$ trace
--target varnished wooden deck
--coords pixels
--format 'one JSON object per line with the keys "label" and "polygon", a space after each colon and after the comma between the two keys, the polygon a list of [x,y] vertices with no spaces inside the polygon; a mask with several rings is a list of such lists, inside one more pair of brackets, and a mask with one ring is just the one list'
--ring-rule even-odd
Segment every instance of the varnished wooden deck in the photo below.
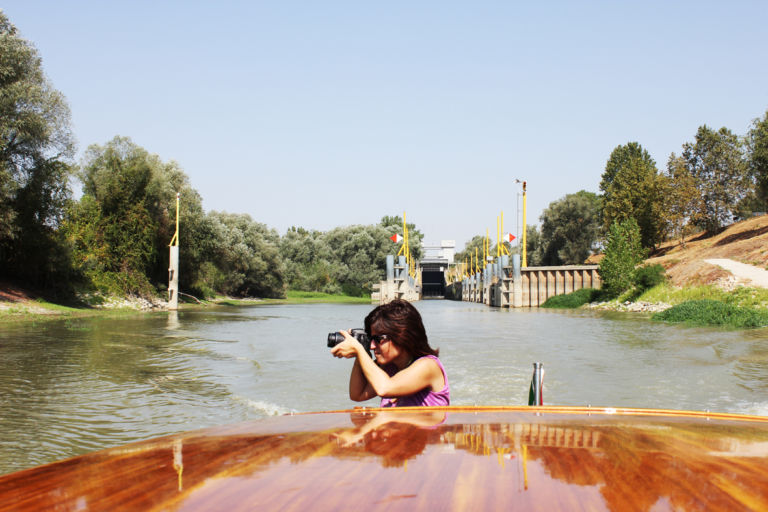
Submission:
{"label": "varnished wooden deck", "polygon": [[260,510],[488,510],[768,510],[768,418],[673,411],[560,407],[455,408],[390,410],[372,409],[286,416],[170,436],[98,452],[0,477],[0,510],[29,511],[54,510]]}

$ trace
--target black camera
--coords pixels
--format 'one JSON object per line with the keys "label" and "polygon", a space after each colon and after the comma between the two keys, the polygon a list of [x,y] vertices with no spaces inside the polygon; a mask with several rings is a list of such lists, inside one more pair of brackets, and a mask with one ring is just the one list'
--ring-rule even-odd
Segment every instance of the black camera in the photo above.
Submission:
{"label": "black camera", "polygon": [[[371,356],[370,349],[370,341],[365,330],[360,328],[350,329],[349,333],[363,346],[367,353]],[[333,332],[328,335],[327,347],[331,348],[344,341],[344,336],[339,332]]]}

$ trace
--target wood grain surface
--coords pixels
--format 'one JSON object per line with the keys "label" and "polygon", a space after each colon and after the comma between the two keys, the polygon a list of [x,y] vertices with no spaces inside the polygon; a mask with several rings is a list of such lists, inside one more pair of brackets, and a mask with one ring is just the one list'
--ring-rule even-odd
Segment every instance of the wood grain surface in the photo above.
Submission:
{"label": "wood grain surface", "polygon": [[672,411],[563,407],[451,408],[365,409],[285,416],[185,433],[105,450],[0,477],[0,510],[29,511],[54,510],[170,510],[174,511],[249,510],[488,510],[768,510],[768,418],[747,416]]}

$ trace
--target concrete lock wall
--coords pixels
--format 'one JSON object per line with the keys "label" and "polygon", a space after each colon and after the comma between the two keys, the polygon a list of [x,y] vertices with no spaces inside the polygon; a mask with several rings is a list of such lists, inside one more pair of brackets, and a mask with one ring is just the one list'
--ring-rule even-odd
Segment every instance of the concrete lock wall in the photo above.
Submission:
{"label": "concrete lock wall", "polygon": [[601,288],[601,281],[597,270],[599,265],[580,265],[549,267],[533,267],[519,268],[519,255],[512,255],[512,266],[504,265],[505,261],[498,265],[486,267],[485,276],[480,274],[466,278],[462,281],[446,285],[446,299],[484,303],[496,307],[537,307],[553,296],[569,293],[585,288]]}
{"label": "concrete lock wall", "polygon": [[528,267],[521,270],[521,307],[537,307],[544,303],[550,297],[569,293],[586,288],[601,288],[601,281],[597,270],[599,265],[576,265],[572,266],[546,267]]}

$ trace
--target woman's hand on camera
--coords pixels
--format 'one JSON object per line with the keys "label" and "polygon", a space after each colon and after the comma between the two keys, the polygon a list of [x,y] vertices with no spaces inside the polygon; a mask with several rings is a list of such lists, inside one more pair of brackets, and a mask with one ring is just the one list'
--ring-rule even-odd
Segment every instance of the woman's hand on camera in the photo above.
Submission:
{"label": "woman's hand on camera", "polygon": [[331,353],[334,357],[341,358],[348,358],[357,357],[362,345],[357,340],[357,339],[351,336],[348,331],[342,330],[340,332],[344,337],[344,341],[343,341],[332,348]]}

